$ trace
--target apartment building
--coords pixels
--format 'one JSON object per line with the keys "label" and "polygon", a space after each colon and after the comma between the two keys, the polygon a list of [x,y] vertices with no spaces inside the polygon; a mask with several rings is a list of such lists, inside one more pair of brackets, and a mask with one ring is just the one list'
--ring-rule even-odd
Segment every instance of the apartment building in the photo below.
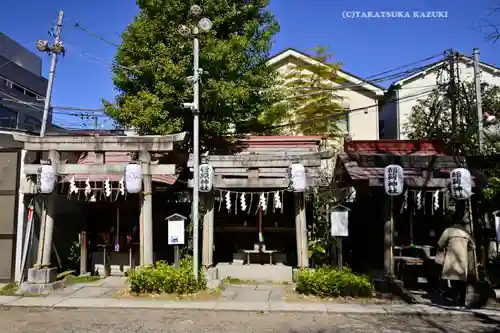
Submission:
{"label": "apartment building", "polygon": [[[47,79],[42,76],[42,59],[38,56],[4,34],[0,32],[0,128],[4,129],[9,128],[34,132],[40,131],[43,114],[43,103],[47,87]],[[49,113],[48,124],[52,124],[52,117]]]}

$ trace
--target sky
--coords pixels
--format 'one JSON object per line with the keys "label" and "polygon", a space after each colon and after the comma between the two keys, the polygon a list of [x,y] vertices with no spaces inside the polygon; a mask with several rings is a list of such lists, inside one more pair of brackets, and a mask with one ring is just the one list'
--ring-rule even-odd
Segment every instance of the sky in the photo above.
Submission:
{"label": "sky", "polygon": [[[309,52],[317,45],[329,46],[336,55],[335,60],[342,62],[345,70],[362,77],[366,77],[435,55],[442,54],[446,49],[453,48],[462,53],[471,55],[474,47],[480,48],[481,60],[500,67],[500,42],[486,41],[485,36],[492,30],[488,28],[489,22],[500,24],[500,14],[491,13],[497,2],[493,0],[378,0],[270,0],[270,8],[280,24],[281,30],[276,36],[272,51],[273,54],[290,47]],[[112,100],[115,94],[111,78],[110,64],[116,51],[115,47],[74,27],[76,22],[88,30],[114,43],[120,43],[122,33],[138,11],[134,0],[19,0],[13,1],[1,0],[0,21],[0,31],[36,53],[35,42],[40,39],[50,39],[48,31],[57,19],[59,9],[65,12],[62,36],[67,51],[65,57],[59,59],[54,84],[52,105],[88,108],[100,108],[102,98]],[[90,121],[82,121],[79,117],[56,115],[55,120],[58,125],[69,127],[85,127],[90,125]],[[410,18],[361,18],[361,12],[409,12]],[[434,11],[445,12],[445,17],[431,19],[414,17],[413,11],[429,12]],[[49,56],[42,54],[43,62],[43,73],[47,78],[49,67]],[[99,118],[99,127],[109,127],[111,123],[104,118]]]}

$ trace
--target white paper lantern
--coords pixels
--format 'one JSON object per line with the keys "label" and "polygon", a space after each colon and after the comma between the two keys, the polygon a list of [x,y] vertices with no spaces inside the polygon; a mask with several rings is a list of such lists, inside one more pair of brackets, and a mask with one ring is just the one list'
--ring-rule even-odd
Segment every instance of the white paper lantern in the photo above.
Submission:
{"label": "white paper lantern", "polygon": [[470,198],[472,194],[472,177],[470,173],[467,169],[463,168],[458,168],[453,170],[450,174],[451,191],[452,197],[458,200],[465,200]]}
{"label": "white paper lantern", "polygon": [[294,163],[289,167],[290,172],[290,176],[291,186],[295,193],[296,192],[304,192],[306,189],[306,178],[305,167],[302,165],[298,163]]}
{"label": "white paper lantern", "polygon": [[404,189],[404,172],[402,167],[398,165],[390,165],[385,167],[384,172],[384,186],[386,194],[393,196],[397,196],[402,194]]}
{"label": "white paper lantern", "polygon": [[140,165],[136,164],[130,164],[126,166],[125,175],[125,185],[127,192],[132,193],[137,193],[141,191],[142,187],[142,173]]}
{"label": "white paper lantern", "polygon": [[39,189],[40,193],[44,194],[48,194],[53,192],[55,185],[57,177],[57,176],[54,169],[52,165],[43,165],[40,169],[39,171],[40,175],[40,180]]}
{"label": "white paper lantern", "polygon": [[213,184],[213,169],[210,165],[206,164],[201,164],[199,168],[200,184],[199,188],[200,192],[209,192],[212,190]]}

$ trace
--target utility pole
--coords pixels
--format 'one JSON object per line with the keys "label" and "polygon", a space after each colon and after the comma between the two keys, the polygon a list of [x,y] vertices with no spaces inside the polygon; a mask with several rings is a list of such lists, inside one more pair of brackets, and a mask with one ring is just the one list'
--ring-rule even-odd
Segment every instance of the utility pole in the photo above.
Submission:
{"label": "utility pole", "polygon": [[205,32],[210,30],[212,26],[211,21],[207,18],[201,18],[202,12],[202,8],[196,4],[190,7],[190,14],[194,21],[192,29],[185,25],[179,26],[179,34],[185,37],[189,37],[193,39],[193,76],[187,79],[193,83],[193,103],[184,103],[182,107],[190,109],[193,113],[193,190],[192,211],[193,233],[193,271],[195,279],[198,280],[199,276],[199,108],[199,88],[200,74],[204,72],[199,66],[199,41],[198,37],[200,29]]}
{"label": "utility pole", "polygon": [[453,49],[448,51],[449,77],[450,81],[449,82],[448,95],[450,100],[451,114],[451,118],[452,142],[454,154],[458,157],[458,137],[459,139],[457,124],[457,92],[455,72],[455,53]]}
{"label": "utility pole", "polygon": [[478,133],[479,153],[482,155],[484,152],[484,142],[483,119],[482,102],[481,79],[481,74],[479,65],[480,63],[480,54],[478,48],[473,48],[474,64],[474,74],[475,80],[476,100],[478,128]]}
{"label": "utility pole", "polygon": [[48,116],[50,109],[52,93],[53,83],[55,75],[56,66],[57,62],[57,58],[59,54],[64,52],[64,48],[63,44],[60,40],[62,29],[64,12],[61,10],[59,13],[56,29],[55,30],[54,41],[52,46],[49,46],[47,41],[38,40],[37,45],[37,49],[42,52],[49,53],[51,54],[51,62],[49,75],[48,82],[45,99],[42,123],[41,126],[40,137],[44,137],[46,133]]}

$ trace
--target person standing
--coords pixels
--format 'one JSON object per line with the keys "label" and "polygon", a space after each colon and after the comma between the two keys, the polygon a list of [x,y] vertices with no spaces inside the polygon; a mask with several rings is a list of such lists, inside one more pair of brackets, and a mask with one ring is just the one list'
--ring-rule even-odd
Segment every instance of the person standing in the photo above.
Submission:
{"label": "person standing", "polygon": [[445,229],[438,242],[438,248],[444,252],[444,258],[441,276],[443,280],[449,280],[451,285],[452,291],[458,302],[458,306],[464,307],[466,299],[467,281],[473,272],[474,260],[470,253],[475,247],[473,239],[471,235],[468,231],[464,222],[453,225]]}

